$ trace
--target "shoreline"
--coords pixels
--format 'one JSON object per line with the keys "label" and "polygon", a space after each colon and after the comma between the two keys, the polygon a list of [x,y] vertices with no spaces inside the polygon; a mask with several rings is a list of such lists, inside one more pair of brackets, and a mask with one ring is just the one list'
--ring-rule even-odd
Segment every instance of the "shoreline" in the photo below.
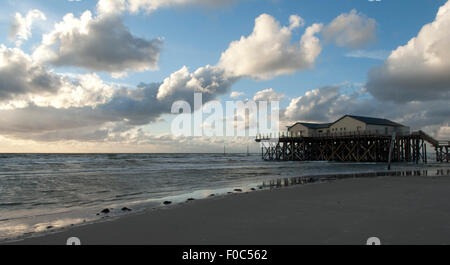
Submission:
{"label": "shoreline", "polygon": [[[430,169],[430,176],[442,175],[446,169],[446,174],[450,175],[450,167],[442,169],[442,166],[437,167],[428,165],[427,167],[418,167],[413,169],[403,170],[391,170],[345,173],[327,173],[294,177],[287,177],[269,180],[261,182],[248,183],[243,186],[223,188],[208,190],[209,194],[202,197],[190,196],[195,193],[203,191],[194,191],[179,195],[162,198],[154,201],[159,201],[159,204],[155,204],[150,207],[141,207],[128,211],[118,211],[113,208],[105,208],[109,213],[101,213],[102,209],[98,209],[95,218],[85,216],[85,220],[63,226],[59,227],[55,227],[50,223],[41,226],[49,226],[51,227],[40,231],[26,233],[8,238],[1,238],[0,243],[20,241],[31,238],[42,237],[51,234],[63,232],[73,228],[94,224],[113,221],[126,216],[155,211],[183,205],[195,201],[215,198],[219,198],[237,194],[290,187],[291,186],[300,185],[323,184],[344,179],[359,178],[369,178],[391,176],[389,177],[400,176],[427,176]],[[122,205],[129,210],[130,205]],[[164,204],[165,201],[170,201],[169,205]],[[438,170],[432,173],[431,169]]]}
{"label": "shoreline", "polygon": [[[167,200],[176,203],[184,203],[187,199],[192,198],[197,200],[206,198],[211,194],[227,194],[237,188],[247,191],[262,185],[268,188],[285,185],[286,179],[289,184],[301,182],[310,183],[300,178],[324,179],[328,181],[342,177],[351,178],[363,174],[372,175],[376,172],[387,172],[385,163],[338,163],[326,161],[322,161],[295,163],[263,162],[247,158],[243,160],[228,160],[218,166],[206,164],[202,171],[194,170],[186,172],[191,180],[185,181],[180,169],[186,167],[191,169],[195,167],[185,165],[187,160],[173,173],[175,181],[171,181],[172,173],[168,174],[160,170],[148,172],[144,168],[137,177],[125,178],[127,171],[117,174],[112,170],[108,171],[113,177],[111,182],[102,174],[95,173],[93,178],[77,174],[72,174],[79,179],[78,183],[88,183],[93,182],[93,187],[78,184],[73,188],[75,192],[66,192],[63,184],[58,188],[44,185],[42,189],[30,191],[30,199],[26,200],[28,195],[23,198],[26,202],[10,196],[9,200],[26,206],[14,206],[10,212],[8,206],[1,209],[3,219],[0,223],[0,242],[13,239],[19,239],[48,233],[69,227],[102,221],[103,217],[111,218],[129,214],[131,212],[120,210],[124,208],[131,209],[133,213],[160,207],[164,207],[163,202]],[[441,169],[443,164],[436,164],[418,165],[410,163],[397,163],[392,171],[414,171],[426,169],[430,172]],[[57,178],[61,177],[62,183],[71,183],[70,177],[56,173]],[[51,192],[57,191],[63,195],[59,199],[53,200]],[[164,186],[157,185],[169,180],[171,187],[168,192]],[[178,157],[162,158],[178,163]],[[83,164],[84,157],[73,160]],[[113,163],[129,158],[123,157],[119,160],[113,159]],[[48,203],[50,207],[38,206],[34,209],[34,205],[44,205]],[[111,210],[108,214],[101,213],[105,209]],[[144,161],[149,158],[145,156],[138,159]],[[164,173],[162,177],[158,177],[158,172]],[[102,158],[109,163],[111,158]],[[234,161],[238,161],[237,166],[233,166]],[[51,162],[56,158],[47,158]],[[67,206],[59,204],[68,202]],[[143,184],[138,182],[139,179],[143,180]],[[143,177],[147,172],[151,175]],[[126,187],[136,187],[131,190]],[[200,172],[207,174],[196,175]],[[176,187],[179,180],[181,185]],[[220,179],[223,174],[225,180]],[[52,183],[49,178],[47,182]]]}
{"label": "shoreline", "polygon": [[[260,211],[272,211],[270,205],[277,204],[281,202],[301,199],[302,202],[310,202],[314,206],[316,198],[319,202],[329,189],[338,187],[335,201],[345,200],[353,192],[360,192],[361,188],[367,189],[366,183],[374,183],[378,185],[384,185],[388,183],[396,183],[395,188],[401,190],[411,185],[415,188],[433,183],[437,180],[441,183],[434,188],[445,187],[446,191],[450,191],[450,182],[448,168],[446,173],[442,170],[443,175],[433,176],[425,176],[419,172],[408,174],[399,174],[399,172],[376,172],[361,174],[336,174],[335,178],[321,179],[304,183],[297,181],[308,177],[300,177],[281,180],[274,182],[260,190],[219,195],[212,197],[150,209],[69,227],[34,234],[29,237],[20,237],[0,242],[0,244],[39,244],[62,245],[70,237],[78,235],[82,242],[86,244],[161,244],[166,245],[185,244],[259,244],[258,242],[265,244],[308,244],[308,241],[293,241],[288,236],[285,241],[281,238],[275,243],[265,242],[266,237],[261,235],[255,237],[260,239],[253,242],[251,238],[237,238],[214,231],[211,226],[224,227],[231,234],[244,229],[270,231],[271,227],[260,223],[247,214],[251,213],[255,216],[261,215]],[[322,216],[328,211],[321,212],[317,209],[299,208],[292,205],[287,208],[280,207],[282,211],[267,218],[278,219],[282,216],[287,219],[292,211],[305,211],[307,215],[316,216],[316,221],[320,221]],[[215,212],[217,207],[226,211],[235,212],[235,216],[243,221],[246,225],[233,226],[229,221],[227,216],[223,216],[223,221],[214,216],[208,216],[208,213]],[[205,239],[195,239],[194,234],[183,236],[184,232],[179,235],[170,230],[167,224],[177,227],[184,227],[188,230],[196,231],[201,235],[203,221],[210,231],[203,235]],[[285,221],[287,226],[295,226],[295,222],[302,222],[295,217],[290,222],[282,218],[281,222],[273,221],[272,226],[282,225]],[[315,241],[313,236],[309,235],[312,244],[327,244],[327,241],[319,240]],[[259,203],[262,200],[266,202],[269,210],[260,208]],[[146,238],[141,235],[155,233],[159,236]],[[348,241],[344,240],[342,244],[356,244],[360,241]],[[193,220],[201,221],[184,224],[180,220]],[[450,243],[450,230],[446,240],[442,242]],[[324,224],[325,229],[335,226],[332,224]],[[314,194],[305,194],[305,191],[315,190]],[[428,194],[434,198],[430,203],[436,201],[435,194]],[[246,207],[241,210],[240,199]],[[146,221],[152,223],[150,228],[145,225]],[[166,231],[165,235],[157,232],[156,230]],[[379,194],[384,194],[386,190],[381,189]],[[364,177],[351,177],[356,175],[364,175]],[[441,241],[436,239],[436,243],[440,245]],[[450,223],[450,214],[446,220]],[[391,175],[399,177],[390,177],[385,175]],[[199,216],[205,219],[199,220]],[[407,219],[410,217],[402,216]]]}

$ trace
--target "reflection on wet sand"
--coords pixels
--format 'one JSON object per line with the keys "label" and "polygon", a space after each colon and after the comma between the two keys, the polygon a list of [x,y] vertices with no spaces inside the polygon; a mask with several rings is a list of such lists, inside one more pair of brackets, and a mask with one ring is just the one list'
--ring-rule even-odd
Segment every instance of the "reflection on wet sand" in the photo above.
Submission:
{"label": "reflection on wet sand", "polygon": [[304,176],[272,180],[267,182],[263,182],[260,188],[266,189],[285,187],[289,186],[298,185],[302,185],[314,183],[327,182],[338,180],[356,178],[363,178],[386,177],[418,176],[431,177],[446,176],[450,176],[450,168],[441,168],[437,169],[426,169],[414,170],[392,171],[358,173],[338,174],[320,175]]}

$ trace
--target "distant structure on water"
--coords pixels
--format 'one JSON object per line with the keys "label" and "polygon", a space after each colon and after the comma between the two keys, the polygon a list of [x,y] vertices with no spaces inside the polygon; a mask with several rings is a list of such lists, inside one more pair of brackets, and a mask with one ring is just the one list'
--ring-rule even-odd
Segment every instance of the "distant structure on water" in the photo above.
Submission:
{"label": "distant structure on water", "polygon": [[441,162],[449,162],[449,141],[440,141],[435,139],[422,131],[410,132],[410,127],[385,119],[350,115],[346,115],[332,123],[310,123],[298,122],[287,128],[287,132],[282,132],[277,135],[259,135],[255,141],[261,143],[262,159],[277,161],[335,161],[358,162],[420,162],[427,163],[427,143],[434,147],[436,154],[436,161]]}
{"label": "distant structure on water", "polygon": [[392,135],[395,131],[397,135],[404,135],[409,134],[410,128],[401,124],[385,119],[348,115],[347,115],[332,123],[325,123],[321,124],[313,123],[306,123],[298,122],[288,128],[288,134],[293,136],[304,137],[321,136],[325,135],[340,134],[359,132],[372,132],[378,134]]}

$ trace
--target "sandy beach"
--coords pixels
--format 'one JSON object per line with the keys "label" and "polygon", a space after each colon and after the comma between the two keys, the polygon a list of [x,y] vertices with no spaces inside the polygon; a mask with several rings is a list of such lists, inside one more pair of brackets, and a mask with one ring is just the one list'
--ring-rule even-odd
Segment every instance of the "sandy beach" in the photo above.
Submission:
{"label": "sandy beach", "polygon": [[384,177],[365,179],[350,179],[331,182],[246,193],[206,199],[146,212],[133,214],[114,220],[77,227],[12,243],[15,244],[42,244],[63,245],[69,237],[79,237],[83,245],[96,244],[133,244],[166,245],[185,244],[189,245],[208,244],[294,245],[301,244],[365,244],[369,237],[379,237],[383,244],[450,244],[450,177],[428,177],[404,176],[402,177]]}

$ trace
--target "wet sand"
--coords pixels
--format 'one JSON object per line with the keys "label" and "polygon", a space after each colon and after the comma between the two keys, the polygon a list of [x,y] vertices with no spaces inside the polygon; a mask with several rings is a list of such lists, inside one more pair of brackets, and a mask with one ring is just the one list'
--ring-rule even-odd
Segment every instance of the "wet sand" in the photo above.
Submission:
{"label": "wet sand", "polygon": [[64,245],[69,237],[78,237],[84,245],[94,244],[171,245],[183,244],[192,245],[201,245],[205,244],[256,245],[343,244],[364,245],[369,237],[379,237],[383,244],[450,244],[450,176],[431,177],[407,176],[396,177],[384,177],[340,180],[327,183],[304,185],[211,198],[166,207],[162,209],[133,214],[109,221],[76,227],[59,232],[15,242],[13,244],[50,245]]}

